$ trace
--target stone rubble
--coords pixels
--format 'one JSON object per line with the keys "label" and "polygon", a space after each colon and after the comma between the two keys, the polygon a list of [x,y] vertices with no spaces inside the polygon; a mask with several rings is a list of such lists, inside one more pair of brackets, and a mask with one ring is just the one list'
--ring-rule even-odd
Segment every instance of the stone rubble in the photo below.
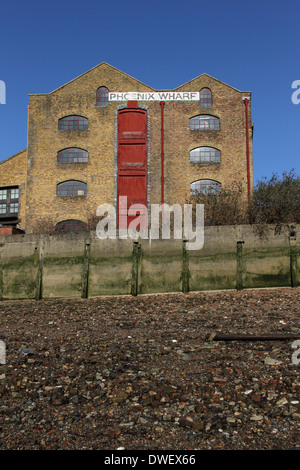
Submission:
{"label": "stone rubble", "polygon": [[251,290],[113,297],[32,301],[5,301],[0,304],[0,339],[6,343],[6,364],[0,365],[0,450],[82,450],[86,449],[167,450],[250,450],[299,449],[300,405],[300,366],[292,362],[292,340],[272,341],[213,341],[213,335],[218,332],[258,334],[275,333],[299,333],[300,288],[275,288]]}

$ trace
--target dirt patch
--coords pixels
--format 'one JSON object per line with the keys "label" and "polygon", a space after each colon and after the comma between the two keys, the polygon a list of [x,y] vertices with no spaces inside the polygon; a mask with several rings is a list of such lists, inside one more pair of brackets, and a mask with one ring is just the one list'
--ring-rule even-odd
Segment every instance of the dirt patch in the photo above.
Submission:
{"label": "dirt patch", "polygon": [[270,289],[200,293],[96,298],[84,300],[56,300],[1,302],[0,307],[0,339],[6,344],[6,364],[0,365],[0,450],[61,449],[192,450],[217,449],[299,449],[300,397],[300,366],[291,360],[299,357],[291,339],[279,341],[209,341],[208,336],[220,333],[266,334],[270,333],[299,334],[300,288]]}

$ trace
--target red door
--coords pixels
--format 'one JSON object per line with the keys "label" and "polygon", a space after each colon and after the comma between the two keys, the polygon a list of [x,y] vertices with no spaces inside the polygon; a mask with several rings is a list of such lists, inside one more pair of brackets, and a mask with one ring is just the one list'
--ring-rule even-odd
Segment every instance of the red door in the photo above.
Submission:
{"label": "red door", "polygon": [[[134,204],[142,204],[147,207],[147,111],[136,108],[127,108],[119,111],[118,120],[118,206],[119,228],[127,228],[130,222],[136,218],[136,216],[128,216],[128,209]],[[127,196],[127,208],[120,204],[120,196]]]}

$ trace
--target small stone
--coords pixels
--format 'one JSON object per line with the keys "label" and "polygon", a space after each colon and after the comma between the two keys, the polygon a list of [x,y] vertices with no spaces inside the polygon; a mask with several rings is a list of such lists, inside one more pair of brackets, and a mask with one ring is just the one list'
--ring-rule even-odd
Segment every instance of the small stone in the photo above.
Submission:
{"label": "small stone", "polygon": [[270,357],[266,357],[264,361],[265,364],[268,365],[278,365],[282,364],[282,361],[280,361],[276,359],[274,359]]}
{"label": "small stone", "polygon": [[283,406],[288,403],[288,400],[284,397],[282,398],[276,402],[276,405],[280,407]]}
{"label": "small stone", "polygon": [[231,424],[232,424],[236,423],[236,419],[232,417],[227,417],[227,422]]}
{"label": "small stone", "polygon": [[263,420],[263,416],[259,415],[252,415],[250,418],[251,421],[259,421]]}
{"label": "small stone", "polygon": [[112,398],[112,402],[118,404],[122,403],[122,402],[126,401],[127,397],[128,399],[128,394],[124,392],[119,392],[116,396]]}
{"label": "small stone", "polygon": [[163,421],[171,421],[172,418],[171,415],[167,414],[165,415],[163,415]]}
{"label": "small stone", "polygon": [[182,353],[181,359],[185,361],[190,361],[191,359],[190,355],[185,353],[183,355]]}
{"label": "small stone", "polygon": [[256,394],[252,394],[251,396],[251,400],[257,403],[258,403],[262,400],[261,399],[260,395]]}
{"label": "small stone", "polygon": [[203,431],[204,429],[205,422],[203,421],[194,421],[192,424],[192,428],[197,431]]}
{"label": "small stone", "polygon": [[152,404],[153,400],[153,399],[151,396],[150,398],[144,399],[143,402],[143,406],[147,406]]}
{"label": "small stone", "polygon": [[179,420],[179,422],[180,426],[185,427],[192,427],[193,422],[192,418],[188,417],[181,417]]}

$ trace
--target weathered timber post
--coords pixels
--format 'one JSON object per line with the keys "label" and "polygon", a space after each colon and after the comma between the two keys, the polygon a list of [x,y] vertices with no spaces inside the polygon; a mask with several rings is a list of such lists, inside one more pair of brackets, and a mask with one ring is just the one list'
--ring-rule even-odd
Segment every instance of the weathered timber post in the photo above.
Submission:
{"label": "weathered timber post", "polygon": [[238,241],[237,244],[237,252],[236,250],[237,262],[236,287],[239,291],[240,290],[244,288],[243,281],[244,268],[243,249],[244,241]]}
{"label": "weathered timber post", "polygon": [[182,292],[185,293],[189,292],[189,280],[190,276],[189,267],[189,258],[188,251],[186,248],[186,240],[184,240],[183,243],[182,270],[181,276],[182,286]]}
{"label": "weathered timber post", "polygon": [[90,255],[90,243],[85,243],[84,252],[83,268],[82,277],[82,285],[81,298],[88,298],[88,294],[89,276]]}
{"label": "weathered timber post", "polygon": [[295,232],[291,233],[289,238],[290,248],[290,263],[291,283],[291,287],[297,287],[298,285],[298,278],[297,259],[298,251],[296,243],[296,237]]}
{"label": "weathered timber post", "polygon": [[139,242],[133,242],[133,251],[132,272],[131,293],[133,296],[137,296],[139,292],[139,281],[140,275],[141,253],[141,246]]}
{"label": "weathered timber post", "polygon": [[43,278],[43,250],[44,246],[42,241],[40,241],[39,246],[35,248],[34,259],[34,265],[38,265],[38,267],[36,279],[35,300],[41,300],[42,298]]}

